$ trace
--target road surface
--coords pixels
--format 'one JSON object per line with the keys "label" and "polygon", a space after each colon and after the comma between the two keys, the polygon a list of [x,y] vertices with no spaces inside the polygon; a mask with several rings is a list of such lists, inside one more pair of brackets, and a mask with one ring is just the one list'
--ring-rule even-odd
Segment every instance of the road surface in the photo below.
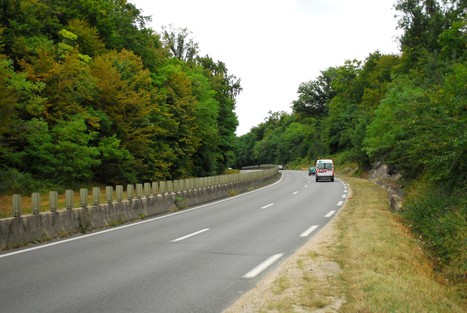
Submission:
{"label": "road surface", "polygon": [[44,313],[133,312],[204,312],[220,312],[231,304],[238,297],[256,285],[263,275],[291,255],[332,218],[342,205],[347,196],[347,186],[341,181],[317,183],[306,171],[281,171],[282,177],[280,181],[264,188],[212,203],[106,230],[0,254],[0,312]]}

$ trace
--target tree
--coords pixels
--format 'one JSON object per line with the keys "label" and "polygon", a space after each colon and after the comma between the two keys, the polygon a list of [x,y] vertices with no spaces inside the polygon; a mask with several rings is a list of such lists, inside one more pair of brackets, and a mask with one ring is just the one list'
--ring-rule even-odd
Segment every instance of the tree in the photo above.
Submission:
{"label": "tree", "polygon": [[[428,72],[433,62],[439,62],[439,53],[443,51],[443,43],[446,44],[449,37],[460,43],[465,35],[465,30],[456,35],[455,29],[461,29],[458,21],[465,20],[467,5],[466,1],[462,0],[441,1],[437,0],[400,0],[396,3],[395,7],[400,13],[398,24],[403,33],[400,39],[401,49],[404,52],[402,60],[406,71],[412,68],[423,69]],[[458,46],[449,48],[449,52],[454,54],[449,56],[459,57],[465,55],[465,47]],[[460,41],[454,38],[460,35]],[[444,51],[446,52],[447,46],[444,46]],[[447,32],[448,28],[453,31]]]}
{"label": "tree", "polygon": [[193,170],[192,174],[198,177],[213,175],[219,173],[221,169],[218,168],[218,161],[221,157],[220,152],[218,148],[220,139],[220,135],[218,127],[219,108],[220,106],[215,97],[216,93],[212,86],[209,75],[206,75],[206,69],[200,66],[190,66],[187,70],[187,74],[191,81],[192,92],[196,99],[195,110],[197,126],[195,138],[201,138],[200,144],[193,156]]}
{"label": "tree", "polygon": [[305,83],[301,83],[297,91],[298,99],[293,101],[292,109],[295,114],[306,116],[322,117],[327,115],[329,109],[328,106],[330,101],[336,95],[332,88],[332,82],[336,74],[336,68],[331,67],[324,71],[321,71],[321,75],[316,80]]}
{"label": "tree", "polygon": [[[283,128],[279,128],[281,132],[280,140],[277,147],[278,151],[278,157],[275,161],[275,164],[285,164],[295,160],[297,156],[304,157],[311,157],[313,153],[316,158],[318,152],[314,150],[313,139],[313,133],[316,131],[313,124],[309,123],[302,123],[294,121],[285,124]],[[287,119],[292,120],[291,116]]]}
{"label": "tree", "polygon": [[351,140],[353,131],[356,121],[357,104],[361,102],[364,88],[363,84],[359,77],[361,70],[361,62],[356,60],[351,61],[347,60],[343,66],[338,67],[335,71],[335,76],[332,82],[332,88],[336,94],[331,100],[329,104],[329,114],[325,121],[325,127],[329,146],[329,150],[332,154],[351,148],[352,144]]}
{"label": "tree", "polygon": [[193,156],[201,144],[201,138],[196,137],[199,128],[196,109],[197,99],[193,94],[192,83],[184,69],[184,63],[180,60],[175,58],[169,60],[159,71],[157,79],[155,82],[160,91],[159,100],[161,107],[167,113],[167,118],[160,119],[160,123],[165,131],[159,139],[166,143],[171,152],[166,157],[165,162],[168,166],[167,177],[173,179],[184,177],[190,174],[193,166]]}
{"label": "tree", "polygon": [[90,25],[87,21],[79,19],[73,19],[68,22],[68,28],[72,33],[76,34],[76,43],[79,48],[80,53],[93,57],[93,56],[101,54],[105,52],[105,45],[99,35],[97,28]]}
{"label": "tree", "polygon": [[163,27],[162,38],[165,47],[170,51],[172,56],[179,59],[183,61],[194,61],[198,54],[199,50],[199,45],[190,38],[189,37],[191,33],[187,28],[179,29],[174,29],[172,25],[168,27]]}
{"label": "tree", "polygon": [[219,105],[217,123],[219,140],[217,148],[218,150],[218,156],[216,168],[219,174],[226,168],[232,164],[234,159],[234,144],[236,136],[235,132],[238,125],[238,119],[235,113],[236,97],[242,91],[241,82],[237,77],[228,73],[228,69],[224,63],[219,61],[215,62],[208,56],[196,60],[206,70],[205,75],[209,78],[212,87],[215,93],[215,99]]}
{"label": "tree", "polygon": [[35,118],[26,123],[26,134],[27,144],[23,163],[27,168],[28,171],[40,177],[46,177],[65,184],[72,184],[91,180],[93,176],[93,168],[100,164],[99,153],[98,149],[90,144],[97,136],[96,132],[90,132],[82,115],[76,115],[68,120],[60,120],[50,131],[47,122]]}
{"label": "tree", "polygon": [[12,68],[12,61],[0,57],[0,135],[6,133],[10,128],[14,120],[14,111],[16,103],[18,99],[18,95],[13,87],[10,82],[12,76],[14,76],[14,72]]}
{"label": "tree", "polygon": [[[153,88],[149,71],[144,69],[141,59],[130,51],[124,50],[118,53],[114,51],[95,57],[92,67],[92,74],[97,80],[97,95],[94,107],[108,116],[110,123],[107,128],[101,129],[101,136],[108,138],[114,135],[120,140],[122,147],[130,152],[132,157],[128,159],[133,169],[140,177],[149,180],[159,176],[161,172],[156,169],[153,164],[155,156],[158,152],[153,149],[154,138],[158,136],[161,132],[160,128],[151,120],[155,112],[159,112],[159,108],[156,102],[154,93],[157,91]],[[101,127],[99,123],[95,127]]]}

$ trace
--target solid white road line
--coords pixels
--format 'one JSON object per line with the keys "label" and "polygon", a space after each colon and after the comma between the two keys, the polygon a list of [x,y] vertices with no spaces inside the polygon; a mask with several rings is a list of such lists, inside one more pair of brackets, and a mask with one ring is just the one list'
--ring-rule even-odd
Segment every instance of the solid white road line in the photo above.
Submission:
{"label": "solid white road line", "polygon": [[210,229],[208,228],[206,228],[201,230],[190,234],[173,240],[170,242],[177,242],[191,237],[207,231]]}
{"label": "solid white road line", "polygon": [[333,210],[329,212],[324,216],[326,217],[330,217],[336,212]]}
{"label": "solid white road line", "polygon": [[262,207],[260,208],[263,209],[264,209],[274,205],[274,203],[271,203]]}
{"label": "solid white road line", "polygon": [[280,258],[283,256],[283,253],[279,253],[281,254],[277,254],[270,257],[260,264],[244,275],[243,278],[254,278],[274,263]]}
{"label": "solid white road line", "polygon": [[319,227],[319,225],[313,225],[310,227],[299,236],[302,237],[306,237],[310,235],[313,231]]}

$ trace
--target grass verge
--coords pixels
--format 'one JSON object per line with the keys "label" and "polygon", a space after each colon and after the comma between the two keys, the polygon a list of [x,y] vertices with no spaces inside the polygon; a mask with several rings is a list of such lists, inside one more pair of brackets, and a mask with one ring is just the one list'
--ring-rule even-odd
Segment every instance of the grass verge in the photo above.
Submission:
{"label": "grass verge", "polygon": [[420,243],[404,224],[399,215],[389,210],[387,192],[368,180],[340,176],[351,186],[351,193],[345,205],[331,223],[315,236],[292,257],[285,262],[254,289],[246,294],[224,312],[231,313],[242,312],[315,312],[324,313],[335,312],[383,313],[391,312],[422,313],[467,312],[467,305],[463,293],[439,282],[436,278],[432,265],[420,247]]}
{"label": "grass verge", "polygon": [[338,239],[332,256],[341,266],[342,270],[340,276],[346,301],[339,312],[464,312],[467,308],[461,294],[456,292],[448,286],[439,283],[435,278],[432,265],[420,247],[420,244],[404,224],[399,216],[388,209],[388,194],[376,185],[368,181],[356,178],[344,177],[352,188],[353,196],[348,201],[346,208],[338,215],[337,227]]}

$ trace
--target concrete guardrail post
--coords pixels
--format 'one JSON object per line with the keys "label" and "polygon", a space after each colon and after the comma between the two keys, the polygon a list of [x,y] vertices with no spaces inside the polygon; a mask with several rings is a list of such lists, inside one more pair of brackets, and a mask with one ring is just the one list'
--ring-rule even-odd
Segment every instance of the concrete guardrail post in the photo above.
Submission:
{"label": "concrete guardrail post", "polygon": [[166,181],[167,185],[167,191],[168,193],[172,193],[174,191],[173,188],[173,182],[171,181]]}
{"label": "concrete guardrail post", "polygon": [[134,187],[132,184],[128,184],[127,187],[127,199],[131,201],[133,197]]}
{"label": "concrete guardrail post", "polygon": [[144,195],[147,199],[148,198],[151,196],[151,183],[144,183]]}
{"label": "concrete guardrail post", "polygon": [[50,212],[56,212],[58,208],[58,192],[56,191],[50,191],[49,194],[49,204]]}
{"label": "concrete guardrail post", "polygon": [[32,210],[34,215],[35,215],[39,214],[40,210],[40,193],[35,192],[31,194],[32,206]]}
{"label": "concrete guardrail post", "polygon": [[92,191],[93,197],[93,205],[96,206],[100,204],[100,188],[98,187],[93,187]]}
{"label": "concrete guardrail post", "polygon": [[178,180],[174,180],[173,183],[173,192],[177,192],[180,191],[180,181]]}
{"label": "concrete guardrail post", "polygon": [[107,204],[111,204],[113,201],[113,187],[111,186],[106,186],[106,202]]}
{"label": "concrete guardrail post", "polygon": [[167,191],[166,181],[160,181],[159,184],[159,190],[160,194],[165,194]]}
{"label": "concrete guardrail post", "polygon": [[136,197],[137,199],[141,199],[143,195],[143,185],[141,183],[137,183],[136,186]]}
{"label": "concrete guardrail post", "polygon": [[152,192],[153,196],[155,196],[159,194],[158,182],[152,182]]}
{"label": "concrete guardrail post", "polygon": [[123,185],[117,185],[116,188],[116,192],[117,202],[122,202],[123,200]]}
{"label": "concrete guardrail post", "polygon": [[13,197],[12,201],[13,203],[13,216],[16,217],[20,217],[22,212],[21,197],[22,196],[18,194],[14,194]]}
{"label": "concrete guardrail post", "polygon": [[73,190],[66,190],[65,193],[65,199],[66,209],[68,210],[72,210],[74,205],[74,194]]}
{"label": "concrete guardrail post", "polygon": [[86,188],[81,188],[80,191],[80,203],[83,208],[87,207],[88,203],[88,189]]}

